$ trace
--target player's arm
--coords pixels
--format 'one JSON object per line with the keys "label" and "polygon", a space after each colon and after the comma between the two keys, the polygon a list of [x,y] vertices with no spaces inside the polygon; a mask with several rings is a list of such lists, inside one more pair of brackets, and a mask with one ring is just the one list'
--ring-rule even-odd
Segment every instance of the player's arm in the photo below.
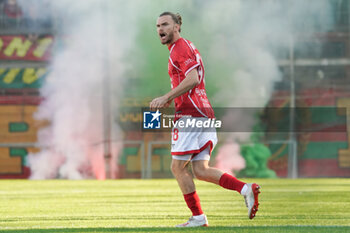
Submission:
{"label": "player's arm", "polygon": [[197,69],[194,69],[189,72],[184,80],[175,88],[171,90],[171,91],[164,95],[156,98],[151,101],[150,106],[151,109],[157,109],[161,108],[168,107],[173,99],[187,92],[200,83],[199,79]]}

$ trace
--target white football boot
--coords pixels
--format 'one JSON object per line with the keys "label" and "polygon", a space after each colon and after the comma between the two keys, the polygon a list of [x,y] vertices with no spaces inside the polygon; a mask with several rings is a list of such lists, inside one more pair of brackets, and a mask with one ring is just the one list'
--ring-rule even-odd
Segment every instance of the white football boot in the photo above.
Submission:
{"label": "white football boot", "polygon": [[248,187],[247,191],[245,193],[244,197],[246,205],[248,209],[248,216],[251,220],[252,219],[255,217],[256,213],[258,210],[259,203],[258,200],[258,196],[260,192],[260,186],[255,183],[251,184],[246,184]]}
{"label": "white football boot", "polygon": [[206,227],[210,226],[208,225],[208,221],[206,215],[203,214],[202,216],[191,216],[187,222],[182,224],[176,225],[176,227],[199,227],[201,226]]}

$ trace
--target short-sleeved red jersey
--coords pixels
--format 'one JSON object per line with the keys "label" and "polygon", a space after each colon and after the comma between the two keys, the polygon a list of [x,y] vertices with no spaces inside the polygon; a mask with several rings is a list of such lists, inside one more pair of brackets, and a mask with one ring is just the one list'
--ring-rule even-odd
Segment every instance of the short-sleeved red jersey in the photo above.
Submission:
{"label": "short-sleeved red jersey", "polygon": [[170,52],[168,66],[168,72],[170,77],[172,89],[178,86],[185,78],[188,73],[193,69],[197,69],[198,74],[200,83],[195,87],[182,95],[177,97],[174,99],[175,105],[175,120],[185,115],[195,117],[203,117],[214,118],[214,112],[210,103],[207,97],[205,89],[204,72],[204,68],[202,60],[199,51],[195,47],[190,41],[183,38],[180,38],[172,44],[168,46]]}

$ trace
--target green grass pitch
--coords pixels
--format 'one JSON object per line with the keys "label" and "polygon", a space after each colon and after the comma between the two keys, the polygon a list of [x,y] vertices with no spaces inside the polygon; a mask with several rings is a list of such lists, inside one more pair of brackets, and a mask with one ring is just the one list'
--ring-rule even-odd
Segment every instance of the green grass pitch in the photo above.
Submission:
{"label": "green grass pitch", "polygon": [[[39,181],[17,180],[0,180],[0,232],[21,233],[71,233],[94,232],[98,233],[111,232],[157,232],[161,233],[174,232],[298,232],[350,232],[350,179],[299,179],[295,180],[281,179],[258,179],[254,181],[261,185],[260,205],[258,213],[255,219],[249,221],[243,198],[238,193],[224,189],[218,186],[196,180],[197,191],[201,199],[203,209],[208,217],[210,227],[206,228],[178,229],[172,226],[186,221],[190,215],[176,182],[175,179],[134,180],[124,179],[101,181],[91,180],[77,181],[57,180]],[[253,180],[242,179],[248,183]]]}

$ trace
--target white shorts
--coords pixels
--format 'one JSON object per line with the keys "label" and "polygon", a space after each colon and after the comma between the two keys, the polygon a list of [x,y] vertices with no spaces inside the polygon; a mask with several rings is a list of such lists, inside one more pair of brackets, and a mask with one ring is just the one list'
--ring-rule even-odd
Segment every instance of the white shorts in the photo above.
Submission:
{"label": "white shorts", "polygon": [[[211,153],[213,149],[217,143],[217,136],[215,128],[184,128],[174,127],[172,130],[172,141],[171,152],[173,159],[182,160],[209,160]],[[188,118],[193,119],[190,117],[182,117],[177,121],[186,121]],[[200,120],[204,121],[208,119],[203,117],[204,118],[196,118],[196,120]],[[209,148],[208,151],[204,149]]]}
{"label": "white shorts", "polygon": [[208,146],[202,151],[201,152],[194,156],[194,154],[190,155],[172,155],[172,158],[176,160],[190,161],[194,161],[205,160],[209,161],[210,159],[211,148]]}

